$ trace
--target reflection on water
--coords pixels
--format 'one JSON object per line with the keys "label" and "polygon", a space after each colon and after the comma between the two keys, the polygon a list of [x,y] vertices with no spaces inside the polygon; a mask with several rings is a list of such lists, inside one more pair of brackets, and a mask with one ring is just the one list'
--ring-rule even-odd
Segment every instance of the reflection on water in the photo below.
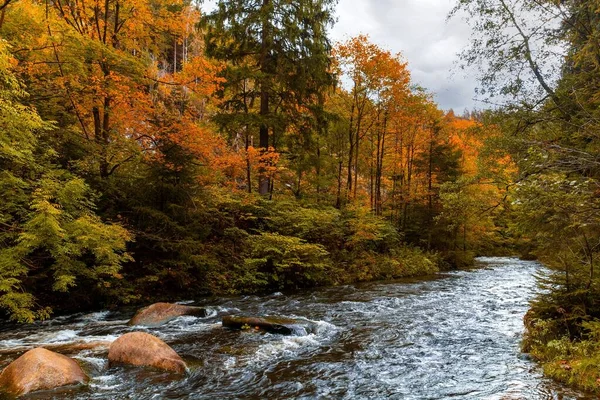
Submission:
{"label": "reflection on water", "polygon": [[[0,329],[0,369],[28,349],[40,345],[77,344],[81,346],[62,347],[61,351],[78,359],[92,377],[90,386],[29,395],[33,399],[120,399],[217,399],[228,398],[251,399],[332,399],[585,399],[584,395],[567,390],[543,378],[535,364],[519,351],[523,316],[535,291],[534,275],[542,269],[538,264],[510,258],[482,258],[479,262],[483,268],[443,274],[431,279],[367,284],[324,289],[286,296],[280,293],[265,297],[254,297],[208,299],[198,303],[213,310],[208,318],[181,317],[159,328],[137,328],[124,326],[133,310],[116,313],[104,312],[63,317],[26,327],[5,326]],[[122,334],[135,330],[147,331],[163,339],[183,357],[192,370],[184,380],[172,380],[168,373],[125,367],[107,368],[107,343]],[[220,317],[231,313],[254,315],[274,315],[308,319],[317,323],[317,330],[310,335],[285,337],[278,335],[226,331],[220,325]],[[100,344],[94,348],[80,344],[92,342]]]}

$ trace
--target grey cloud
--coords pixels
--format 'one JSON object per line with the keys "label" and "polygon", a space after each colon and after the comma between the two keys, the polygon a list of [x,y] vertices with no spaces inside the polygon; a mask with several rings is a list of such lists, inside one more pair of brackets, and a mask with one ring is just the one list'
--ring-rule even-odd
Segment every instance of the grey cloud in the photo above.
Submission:
{"label": "grey cloud", "polygon": [[368,34],[375,43],[395,53],[400,52],[408,62],[414,82],[434,93],[434,97],[442,109],[453,109],[460,113],[466,108],[483,108],[482,103],[478,103],[474,100],[476,83],[475,74],[471,72],[465,75],[459,67],[459,60],[457,54],[467,46],[470,36],[470,28],[462,21],[456,18],[446,22],[446,18],[454,4],[455,0],[340,0],[337,10],[338,22],[332,29],[331,34],[334,39],[338,40],[361,33]]}
{"label": "grey cloud", "polygon": [[[475,101],[476,74],[471,70],[466,73],[458,68],[458,54],[468,43],[470,36],[470,28],[458,18],[446,22],[447,15],[454,5],[456,0],[340,0],[336,9],[337,21],[330,33],[333,40],[338,41],[360,34],[368,34],[375,43],[395,53],[402,53],[409,66],[414,82],[434,93],[434,97],[442,109],[453,109],[460,114],[466,108],[484,108],[484,104]],[[208,10],[215,6],[216,0],[205,0],[203,8]]]}

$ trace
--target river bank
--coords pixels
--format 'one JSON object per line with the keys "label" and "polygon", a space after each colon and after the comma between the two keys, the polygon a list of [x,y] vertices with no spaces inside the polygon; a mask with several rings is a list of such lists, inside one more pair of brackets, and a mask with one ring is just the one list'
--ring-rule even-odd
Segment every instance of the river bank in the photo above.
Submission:
{"label": "river bank", "polygon": [[[120,367],[108,368],[105,348],[79,350],[74,346],[67,352],[83,365],[92,378],[89,386],[52,393],[50,398],[81,399],[147,398],[151,397],[204,399],[211,398],[393,398],[414,399],[433,398],[490,399],[513,398],[542,399],[546,398],[585,399],[585,395],[565,388],[545,378],[537,365],[519,350],[523,330],[522,319],[536,291],[534,275],[540,272],[540,264],[509,258],[480,258],[478,270],[445,272],[431,278],[369,283],[319,289],[288,295],[277,293],[264,297],[253,296],[212,298],[196,303],[211,311],[206,318],[180,317],[159,328],[126,327],[126,322],[133,314],[133,309],[71,315],[29,325],[1,326],[0,331],[0,369],[26,350],[35,346],[112,341],[122,334],[136,330],[154,334],[172,346],[190,366],[191,371],[184,379],[173,380],[166,374],[154,371]],[[228,314],[271,315],[311,320],[316,326],[315,332],[307,335],[289,336],[228,331],[221,328],[221,318]],[[47,392],[41,397],[32,394],[29,398],[49,398]]]}

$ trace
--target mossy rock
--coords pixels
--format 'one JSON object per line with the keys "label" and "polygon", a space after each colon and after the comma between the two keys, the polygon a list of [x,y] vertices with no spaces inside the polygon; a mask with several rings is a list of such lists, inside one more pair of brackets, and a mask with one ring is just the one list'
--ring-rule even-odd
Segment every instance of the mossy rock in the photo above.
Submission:
{"label": "mossy rock", "polygon": [[253,330],[262,331],[275,334],[290,335],[304,335],[314,333],[315,329],[314,323],[308,321],[286,318],[269,316],[261,317],[249,317],[230,315],[223,317],[222,321],[223,327],[235,330]]}

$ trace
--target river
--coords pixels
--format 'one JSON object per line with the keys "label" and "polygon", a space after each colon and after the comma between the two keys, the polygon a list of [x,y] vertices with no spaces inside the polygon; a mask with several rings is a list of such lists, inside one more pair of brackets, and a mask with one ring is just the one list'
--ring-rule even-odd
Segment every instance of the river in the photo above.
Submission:
{"label": "river", "polygon": [[[106,348],[88,350],[66,350],[68,354],[78,359],[92,378],[89,386],[28,395],[28,399],[300,399],[578,399],[591,398],[564,388],[542,377],[540,370],[519,348],[523,329],[522,318],[535,291],[535,275],[544,272],[540,264],[509,258],[479,258],[477,269],[444,273],[428,279],[383,282],[321,289],[286,295],[277,293],[264,297],[213,298],[194,303],[212,310],[207,318],[181,317],[159,328],[142,329],[125,326],[134,309],[72,315],[17,328],[13,325],[0,327],[0,369],[27,349],[38,346],[114,340],[123,333],[140,330],[154,334],[170,344],[191,367],[187,378],[175,380],[168,374],[152,370],[124,367],[107,368]],[[284,316],[311,320],[317,324],[317,332],[307,335],[290,336],[228,331],[221,327],[220,318],[226,314]]]}

